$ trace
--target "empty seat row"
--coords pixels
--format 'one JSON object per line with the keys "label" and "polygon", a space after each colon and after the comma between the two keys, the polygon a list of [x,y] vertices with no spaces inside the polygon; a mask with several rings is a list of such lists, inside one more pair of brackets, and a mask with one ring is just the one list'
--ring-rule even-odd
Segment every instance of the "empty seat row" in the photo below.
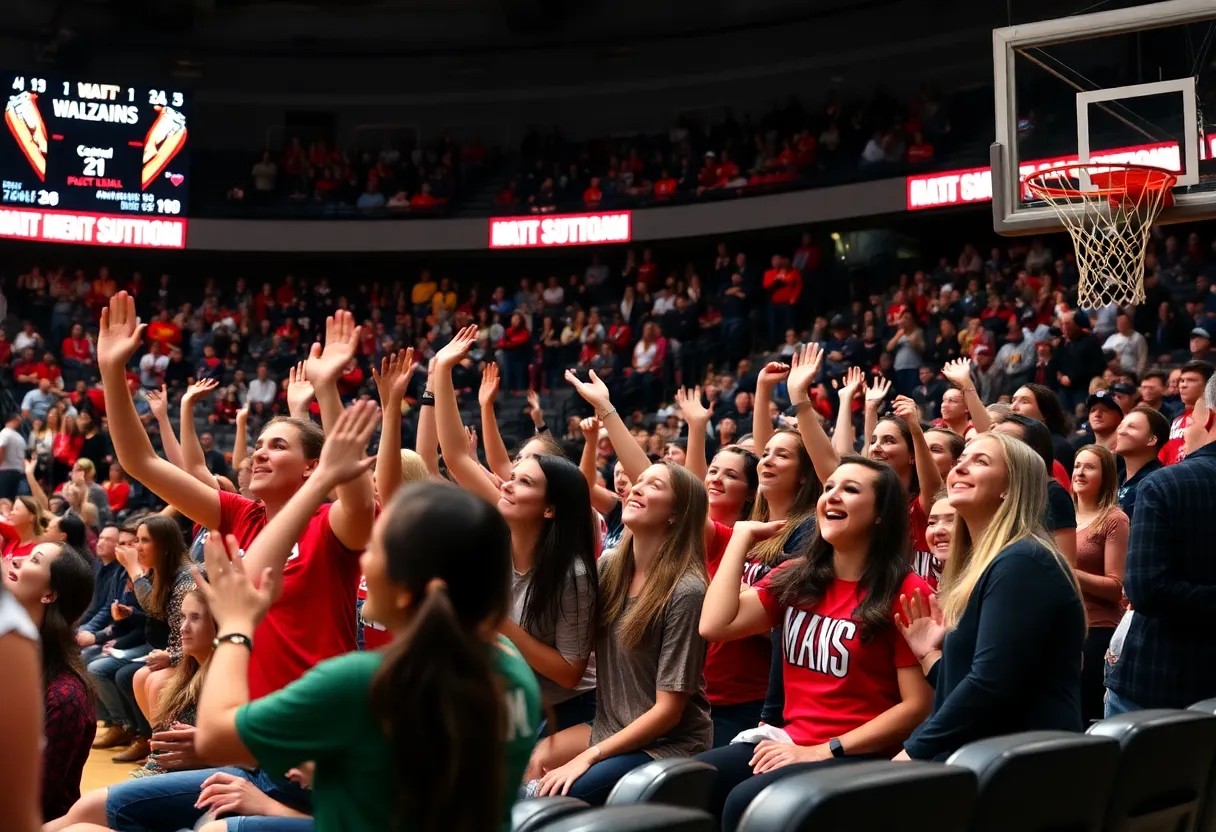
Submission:
{"label": "empty seat row", "polygon": [[[945,764],[872,762],[805,772],[774,783],[755,798],[740,821],[740,832],[824,832],[891,827],[911,832],[1216,832],[1216,700],[1207,700],[1187,710],[1146,710],[1096,722],[1087,733],[1032,732],[982,740],[961,748]],[[679,832],[716,829],[716,822],[707,812],[714,771],[693,759],[656,760],[621,779],[603,808],[591,809],[573,798],[545,798],[518,803],[513,819],[513,832],[609,832],[615,830]]]}

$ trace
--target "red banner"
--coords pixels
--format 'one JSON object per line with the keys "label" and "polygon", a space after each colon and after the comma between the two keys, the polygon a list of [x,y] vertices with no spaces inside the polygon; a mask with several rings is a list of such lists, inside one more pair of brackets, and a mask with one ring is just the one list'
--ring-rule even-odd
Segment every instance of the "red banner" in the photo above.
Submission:
{"label": "red banner", "polygon": [[46,242],[133,248],[184,249],[186,240],[187,220],[182,218],[139,217],[104,214],[70,212],[8,207],[0,209],[0,238],[23,239]]}
{"label": "red banner", "polygon": [[632,238],[632,218],[630,210],[621,212],[553,215],[532,217],[491,218],[489,222],[489,249],[537,248],[629,242]]}

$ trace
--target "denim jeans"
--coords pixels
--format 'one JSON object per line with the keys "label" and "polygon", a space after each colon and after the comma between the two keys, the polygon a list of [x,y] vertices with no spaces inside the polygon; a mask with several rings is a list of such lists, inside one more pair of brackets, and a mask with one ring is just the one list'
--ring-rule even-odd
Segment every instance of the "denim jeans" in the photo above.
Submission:
{"label": "denim jeans", "polygon": [[1141,706],[1118,695],[1113,689],[1107,688],[1104,700],[1104,718],[1109,718],[1115,716],[1140,710],[1144,710]]}
{"label": "denim jeans", "polygon": [[123,722],[135,735],[146,738],[150,738],[152,734],[152,729],[147,719],[140,708],[133,689],[134,677],[139,670],[145,667],[145,663],[129,661],[117,670],[114,677],[114,681],[120,697],[123,710]]}
{"label": "denim jeans", "polygon": [[313,819],[274,817],[226,817],[227,827],[227,832],[312,832],[315,828],[315,823]]}
{"label": "denim jeans", "polygon": [[570,786],[569,796],[578,798],[593,806],[603,805],[614,786],[627,773],[651,761],[650,755],[640,751],[608,758],[594,764]]}
{"label": "denim jeans", "polygon": [[[195,807],[204,782],[212,775],[220,771],[246,779],[271,798],[301,812],[311,812],[311,799],[308,792],[287,781],[276,781],[260,770],[248,771],[234,766],[217,769],[174,772],[122,782],[109,788],[106,801],[107,826],[118,832],[172,832],[192,828],[206,812]],[[282,830],[312,829],[307,827],[237,825],[237,829],[247,832],[251,830]]]}
{"label": "denim jeans", "polygon": [[99,719],[111,723],[121,724],[131,729],[135,728],[137,723],[124,706],[123,697],[118,687],[116,676],[119,670],[128,665],[135,664],[137,669],[141,665],[130,660],[147,655],[153,649],[148,645],[142,645],[125,652],[123,659],[105,655],[92,661],[87,666],[97,697],[97,715]]}
{"label": "denim jeans", "polygon": [[729,745],[740,732],[757,727],[764,704],[764,699],[752,702],[739,703],[728,705],[714,705],[711,712],[714,731],[713,748]]}

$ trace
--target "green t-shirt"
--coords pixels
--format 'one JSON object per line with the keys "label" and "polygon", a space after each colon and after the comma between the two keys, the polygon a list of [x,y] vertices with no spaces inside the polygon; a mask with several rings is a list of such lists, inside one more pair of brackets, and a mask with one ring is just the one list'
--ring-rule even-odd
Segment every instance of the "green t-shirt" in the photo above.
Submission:
{"label": "green t-shirt", "polygon": [[[288,687],[240,708],[235,722],[241,740],[263,770],[273,777],[281,777],[290,769],[310,760],[316,763],[312,786],[314,814],[317,832],[350,832],[391,829],[397,787],[392,749],[370,709],[370,684],[383,659],[379,652],[355,652],[323,662]],[[541,716],[541,695],[535,675],[513,644],[501,636],[494,660],[503,683],[507,728],[505,793],[503,797],[503,829],[509,829],[510,810],[535,743]]]}

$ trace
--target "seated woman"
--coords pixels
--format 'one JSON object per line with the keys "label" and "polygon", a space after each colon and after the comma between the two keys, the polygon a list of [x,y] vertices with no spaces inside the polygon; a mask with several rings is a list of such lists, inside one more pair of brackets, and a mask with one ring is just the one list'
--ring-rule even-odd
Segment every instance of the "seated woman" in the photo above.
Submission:
{"label": "seated woman", "polygon": [[45,742],[43,754],[42,799],[43,820],[48,822],[64,815],[79,797],[81,776],[96,729],[96,716],[87,675],[73,632],[73,624],[87,608],[92,597],[94,579],[92,567],[84,556],[72,548],[59,543],[40,543],[27,558],[15,563],[5,576],[6,586],[39,629],[42,652],[43,681],[45,694]]}
{"label": "seated woman", "polygon": [[783,648],[784,730],[763,726],[747,741],[737,741],[698,756],[718,768],[713,807],[725,831],[733,832],[745,808],[759,792],[777,780],[813,767],[893,755],[931,708],[932,691],[893,621],[899,595],[929,587],[909,569],[907,496],[899,477],[889,465],[847,455],[828,479],[816,506],[817,532],[799,558],[782,564],[755,586],[739,591],[745,559],[755,540],[778,533],[780,524],[739,523],[705,600],[700,621],[701,634],[712,641],[727,641],[781,628]]}
{"label": "seated woman", "polygon": [[988,433],[973,440],[948,476],[948,501],[957,513],[939,604],[918,592],[901,602],[900,628],[935,690],[933,714],[914,732],[897,759],[945,759],[959,747],[979,739],[1028,730],[1081,731],[1081,660],[1087,624],[1073,569],[1055,547],[1042,522],[1048,478],[1043,458],[1025,443],[1004,434]]}

